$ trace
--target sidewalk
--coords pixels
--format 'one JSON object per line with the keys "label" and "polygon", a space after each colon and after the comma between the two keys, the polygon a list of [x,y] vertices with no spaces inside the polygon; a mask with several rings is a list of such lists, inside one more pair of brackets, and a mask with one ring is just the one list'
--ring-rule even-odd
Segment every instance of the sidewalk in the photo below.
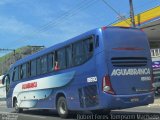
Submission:
{"label": "sidewalk", "polygon": [[0,101],[0,107],[5,107],[6,105],[6,101]]}
{"label": "sidewalk", "polygon": [[160,108],[160,97],[156,97],[153,104],[149,104],[148,107],[156,107]]}

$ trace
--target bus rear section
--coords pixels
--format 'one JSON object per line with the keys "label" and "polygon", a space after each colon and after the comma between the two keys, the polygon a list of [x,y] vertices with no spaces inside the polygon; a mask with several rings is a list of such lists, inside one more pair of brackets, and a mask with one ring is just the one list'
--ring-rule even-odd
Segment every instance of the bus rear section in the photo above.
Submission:
{"label": "bus rear section", "polygon": [[152,76],[151,61],[150,50],[147,38],[143,31],[139,30],[140,29],[128,28],[120,28],[116,27],[118,28],[107,28],[102,30],[103,36],[103,40],[105,48],[105,55],[106,59],[105,59],[107,70],[103,77],[102,83],[102,87],[103,105],[101,106],[106,106],[106,108],[111,109],[118,109],[127,108],[145,105],[152,103],[153,103],[154,100],[152,82]]}

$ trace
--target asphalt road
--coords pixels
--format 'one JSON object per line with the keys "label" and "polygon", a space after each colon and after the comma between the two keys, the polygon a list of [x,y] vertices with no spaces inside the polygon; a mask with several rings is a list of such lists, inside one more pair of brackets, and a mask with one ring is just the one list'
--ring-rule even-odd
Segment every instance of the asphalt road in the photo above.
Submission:
{"label": "asphalt road", "polygon": [[[151,105],[140,107],[133,108],[129,109],[119,110],[112,111],[110,116],[106,115],[99,115],[97,114],[93,115],[88,112],[89,113],[77,113],[74,115],[70,115],[70,117],[66,120],[79,120],[77,119],[85,120],[89,119],[88,120],[92,119],[101,120],[111,119],[116,120],[116,119],[121,120],[127,120],[127,119],[131,120],[135,119],[136,120],[160,120],[160,106],[159,102],[155,102],[157,103]],[[16,112],[15,114],[13,109],[10,109],[6,108],[5,104],[0,102],[0,120],[62,120],[57,114],[55,111],[33,110],[26,110],[22,113],[18,114]]]}

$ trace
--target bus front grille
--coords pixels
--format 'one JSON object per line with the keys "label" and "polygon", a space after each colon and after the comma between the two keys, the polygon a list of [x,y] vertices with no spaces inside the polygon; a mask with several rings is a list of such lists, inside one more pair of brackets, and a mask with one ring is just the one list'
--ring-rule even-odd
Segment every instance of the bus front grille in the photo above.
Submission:
{"label": "bus front grille", "polygon": [[130,67],[143,66],[147,65],[147,58],[143,57],[114,57],[112,58],[111,59],[112,65],[116,67]]}

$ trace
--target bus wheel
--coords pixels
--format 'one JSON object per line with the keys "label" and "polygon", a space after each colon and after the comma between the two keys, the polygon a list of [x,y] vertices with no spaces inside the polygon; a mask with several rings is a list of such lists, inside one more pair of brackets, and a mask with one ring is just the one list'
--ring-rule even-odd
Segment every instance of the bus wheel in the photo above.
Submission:
{"label": "bus wheel", "polygon": [[58,101],[57,102],[57,109],[59,116],[63,118],[67,118],[67,117],[69,113],[69,111],[67,107],[67,103],[65,98],[63,97],[59,97]]}
{"label": "bus wheel", "polygon": [[17,99],[15,99],[14,104],[14,108],[16,113],[19,113],[23,112],[23,109],[18,107],[18,103]]}

